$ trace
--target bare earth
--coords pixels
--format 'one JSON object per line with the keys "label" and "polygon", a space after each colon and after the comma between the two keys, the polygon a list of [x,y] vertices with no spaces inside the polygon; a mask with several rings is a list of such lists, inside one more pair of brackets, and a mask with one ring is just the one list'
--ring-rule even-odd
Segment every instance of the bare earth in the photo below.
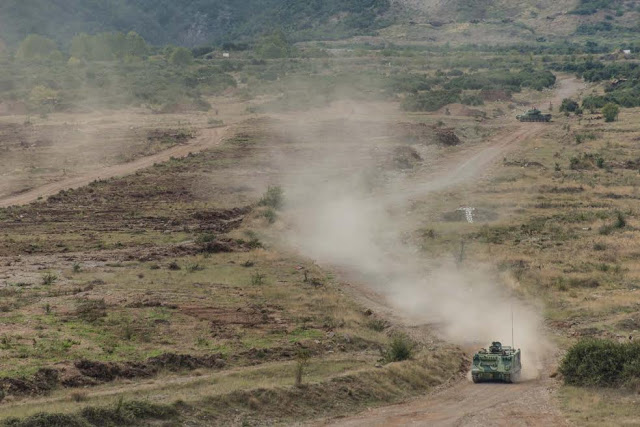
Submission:
{"label": "bare earth", "polygon": [[215,146],[221,142],[226,128],[203,129],[196,139],[185,144],[176,146],[151,156],[143,157],[131,162],[112,166],[96,170],[90,173],[75,177],[50,183],[16,195],[11,195],[0,199],[0,207],[5,207],[28,204],[42,197],[46,197],[56,194],[60,191],[84,186],[94,181],[132,174],[137,171],[174,158],[184,157],[191,153],[196,153]]}

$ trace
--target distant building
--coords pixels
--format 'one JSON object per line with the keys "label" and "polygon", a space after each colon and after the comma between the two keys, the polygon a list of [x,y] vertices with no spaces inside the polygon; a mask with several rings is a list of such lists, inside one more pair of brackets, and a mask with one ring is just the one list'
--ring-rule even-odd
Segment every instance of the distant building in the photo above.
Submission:
{"label": "distant building", "polygon": [[230,54],[231,53],[225,52],[222,54],[223,58],[230,58]]}
{"label": "distant building", "polygon": [[631,53],[631,50],[629,49],[626,49],[622,50],[623,54],[628,55],[632,54]]}

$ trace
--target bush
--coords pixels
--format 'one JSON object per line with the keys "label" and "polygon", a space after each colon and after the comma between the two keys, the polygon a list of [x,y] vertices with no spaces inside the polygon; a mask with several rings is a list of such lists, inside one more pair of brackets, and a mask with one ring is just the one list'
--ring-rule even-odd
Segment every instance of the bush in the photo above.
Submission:
{"label": "bush", "polygon": [[192,64],[194,59],[191,50],[183,47],[178,47],[171,53],[170,60],[171,64],[179,66],[187,66]]}
{"label": "bush", "polygon": [[602,112],[606,122],[612,122],[616,120],[619,114],[619,108],[616,104],[612,103],[608,103],[602,108]]}
{"label": "bush", "polygon": [[622,343],[599,339],[583,339],[570,348],[561,363],[560,371],[564,376],[565,383],[569,385],[584,386],[615,387],[632,384],[640,379],[640,343],[636,342]]}
{"label": "bush", "polygon": [[565,98],[562,102],[559,111],[562,112],[575,112],[579,108],[579,104],[575,101],[569,98]]}
{"label": "bush", "polygon": [[269,186],[265,194],[262,198],[259,203],[260,206],[266,206],[275,209],[281,208],[284,202],[283,191],[281,187],[277,186]]}
{"label": "bush", "polygon": [[460,100],[459,91],[455,90],[435,90],[432,91],[409,95],[404,100],[401,105],[402,110],[415,112],[420,111],[435,111],[449,104],[459,102]]}
{"label": "bush", "polygon": [[396,362],[411,359],[413,355],[415,347],[415,343],[405,334],[398,333],[393,336],[387,349],[383,353],[382,362],[387,363]]}
{"label": "bush", "polygon": [[466,105],[477,106],[484,105],[484,101],[480,96],[476,95],[469,95],[461,98],[461,103]]}
{"label": "bush", "polygon": [[382,332],[387,328],[389,327],[389,323],[386,321],[382,319],[371,319],[367,324],[368,328],[377,332]]}
{"label": "bush", "polygon": [[627,224],[626,219],[623,213],[618,211],[616,214],[616,219],[614,223],[614,227],[620,229],[625,228]]}
{"label": "bush", "polygon": [[267,220],[269,224],[272,224],[276,221],[277,217],[277,213],[272,209],[270,208],[266,210],[263,215]]}
{"label": "bush", "polygon": [[56,282],[58,278],[55,274],[51,273],[45,273],[42,277],[42,283],[44,286],[48,286],[52,285]]}
{"label": "bush", "polygon": [[255,273],[251,278],[251,284],[254,286],[260,286],[265,284],[266,276],[263,274],[259,273]]}

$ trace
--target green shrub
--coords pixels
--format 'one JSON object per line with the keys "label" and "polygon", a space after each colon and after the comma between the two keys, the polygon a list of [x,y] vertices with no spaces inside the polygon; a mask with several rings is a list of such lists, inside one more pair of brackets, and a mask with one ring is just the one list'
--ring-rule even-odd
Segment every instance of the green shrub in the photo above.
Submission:
{"label": "green shrub", "polygon": [[277,218],[277,214],[273,209],[269,208],[263,214],[263,215],[267,220],[269,224],[273,224],[276,220]]}
{"label": "green shrub", "polygon": [[259,203],[260,206],[266,206],[275,209],[281,208],[284,202],[284,193],[281,187],[277,186],[269,186],[266,192],[262,198]]}
{"label": "green shrub", "polygon": [[48,286],[52,285],[56,282],[58,278],[55,274],[51,273],[44,273],[42,277],[42,283],[44,286]]}
{"label": "green shrub", "polygon": [[579,108],[579,104],[576,101],[569,98],[565,98],[564,100],[563,98],[559,111],[562,112],[574,112]]}
{"label": "green shrub", "polygon": [[388,322],[382,319],[371,319],[367,324],[368,328],[377,332],[383,332],[386,328],[390,327],[389,326]]}
{"label": "green shrub", "polygon": [[476,106],[484,105],[484,101],[481,96],[475,95],[468,95],[462,97],[460,102],[463,104],[467,105]]}
{"label": "green shrub", "polygon": [[411,359],[413,355],[415,347],[415,343],[406,335],[401,333],[395,333],[393,336],[386,350],[382,351],[382,361],[386,363],[396,362]]}
{"label": "green shrub", "polygon": [[597,339],[583,339],[571,347],[561,362],[560,371],[564,376],[565,383],[569,385],[584,386],[615,387],[627,385],[640,380],[640,342],[619,343],[607,340]]}
{"label": "green shrub", "polygon": [[415,112],[420,111],[435,111],[449,104],[459,102],[460,98],[458,90],[433,90],[435,91],[423,92],[409,95],[402,102],[401,106],[402,110]]}
{"label": "green shrub", "polygon": [[608,103],[602,108],[602,112],[606,122],[612,122],[616,120],[619,114],[619,108],[616,104],[612,103]]}
{"label": "green shrub", "polygon": [[171,64],[179,66],[187,66],[192,64],[194,59],[192,52],[188,49],[183,47],[179,47],[174,49],[170,56],[170,60]]}
{"label": "green shrub", "polygon": [[259,286],[264,285],[266,280],[266,276],[263,274],[259,273],[255,273],[251,278],[251,284],[254,286]]}
{"label": "green shrub", "polygon": [[617,212],[616,213],[616,218],[613,226],[616,228],[620,229],[625,228],[627,224],[626,219],[623,213],[619,211]]}

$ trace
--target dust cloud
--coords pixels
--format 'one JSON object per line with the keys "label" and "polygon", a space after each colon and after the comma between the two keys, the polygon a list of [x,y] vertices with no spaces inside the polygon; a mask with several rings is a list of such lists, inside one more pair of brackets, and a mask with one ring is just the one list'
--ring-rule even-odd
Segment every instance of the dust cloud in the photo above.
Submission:
{"label": "dust cloud", "polygon": [[435,324],[444,339],[465,346],[486,346],[492,341],[499,340],[505,345],[511,345],[511,317],[514,313],[515,345],[523,350],[523,376],[533,378],[541,370],[545,352],[550,350],[541,331],[541,320],[534,307],[527,305],[510,295],[509,286],[499,283],[490,266],[459,266],[451,253],[437,259],[428,259],[424,253],[407,242],[405,230],[412,230],[405,214],[410,200],[418,196],[416,188],[420,189],[420,197],[426,201],[429,193],[459,184],[463,166],[455,167],[433,179],[433,184],[418,182],[409,174],[395,170],[384,162],[398,141],[383,137],[373,123],[384,123],[385,118],[366,114],[349,117],[349,112],[356,109],[344,107],[306,125],[304,120],[279,123],[280,131],[295,139],[303,149],[277,154],[278,170],[287,171],[281,183],[286,193],[286,243],[301,253],[320,263],[337,267],[384,295],[402,316],[410,322]]}

